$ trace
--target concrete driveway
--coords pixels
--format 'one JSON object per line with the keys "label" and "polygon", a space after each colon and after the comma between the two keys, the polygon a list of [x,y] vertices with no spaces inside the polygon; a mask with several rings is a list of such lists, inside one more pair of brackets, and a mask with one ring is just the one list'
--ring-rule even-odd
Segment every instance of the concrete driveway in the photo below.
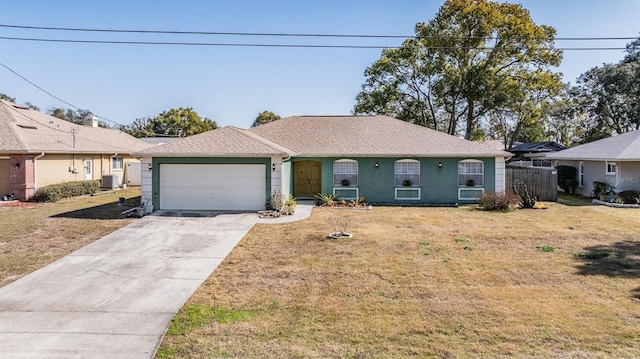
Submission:
{"label": "concrete driveway", "polygon": [[258,220],[255,213],[223,215],[212,213],[204,219],[201,213],[196,217],[147,216],[63,258],[0,289],[0,358],[149,358],[153,356],[172,318],[190,296],[211,273]]}

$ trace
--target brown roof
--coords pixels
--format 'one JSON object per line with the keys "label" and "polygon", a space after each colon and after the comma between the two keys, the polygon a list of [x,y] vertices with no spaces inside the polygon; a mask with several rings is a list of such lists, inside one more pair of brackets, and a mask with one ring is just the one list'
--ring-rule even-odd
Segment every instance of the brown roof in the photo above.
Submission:
{"label": "brown roof", "polygon": [[145,155],[175,157],[192,156],[257,157],[278,155],[289,156],[320,156],[347,157],[351,156],[400,157],[406,156],[435,157],[509,157],[510,153],[493,149],[483,145],[386,116],[297,116],[285,118],[247,130],[229,126],[192,136],[137,152],[136,155]]}
{"label": "brown roof", "polygon": [[206,156],[241,157],[260,157],[280,155],[288,155],[291,151],[245,130],[230,126],[217,129],[179,139],[179,140],[152,147],[142,151],[137,152],[136,155],[147,155],[173,157],[180,156],[191,156],[195,157]]}
{"label": "brown roof", "polygon": [[250,129],[249,131],[292,150],[296,156],[359,156],[396,157],[409,156],[432,157],[510,157],[509,153],[417,125],[386,116],[298,116],[285,118]]}
{"label": "brown roof", "polygon": [[[31,109],[26,108],[4,100],[0,100],[0,153],[8,154],[45,152],[54,153],[120,153],[127,154],[149,147],[146,143],[119,130],[96,127],[87,127],[69,122]],[[73,131],[75,131],[75,147]]]}

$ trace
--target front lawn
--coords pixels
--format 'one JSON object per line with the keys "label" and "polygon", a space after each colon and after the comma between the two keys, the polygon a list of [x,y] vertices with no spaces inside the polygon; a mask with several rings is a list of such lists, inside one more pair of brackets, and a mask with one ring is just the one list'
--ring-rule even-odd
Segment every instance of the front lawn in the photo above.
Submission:
{"label": "front lawn", "polygon": [[[505,213],[477,211],[471,208],[410,208],[376,207],[369,212],[316,208],[311,218],[302,222],[278,225],[256,225],[178,313],[156,357],[213,358],[394,358],[417,357],[523,357],[640,358],[640,211],[588,206],[572,206],[550,203],[548,209]],[[348,219],[347,231],[354,233],[353,239],[331,240],[325,238],[340,217]]]}

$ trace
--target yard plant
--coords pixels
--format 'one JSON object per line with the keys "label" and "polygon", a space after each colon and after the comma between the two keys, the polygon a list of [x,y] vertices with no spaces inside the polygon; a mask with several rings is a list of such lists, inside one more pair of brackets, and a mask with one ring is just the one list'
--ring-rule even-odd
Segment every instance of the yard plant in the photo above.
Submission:
{"label": "yard plant", "polygon": [[569,206],[547,202],[547,211],[478,211],[471,207],[449,208],[414,208],[376,207],[369,211],[341,211],[339,215],[348,220],[353,240],[326,240],[327,225],[337,214],[335,209],[317,206],[309,220],[279,225],[257,224],[191,298],[176,317],[156,356],[163,358],[459,358],[517,358],[560,357],[591,358],[640,358],[640,241],[640,217],[636,211],[596,206]]}

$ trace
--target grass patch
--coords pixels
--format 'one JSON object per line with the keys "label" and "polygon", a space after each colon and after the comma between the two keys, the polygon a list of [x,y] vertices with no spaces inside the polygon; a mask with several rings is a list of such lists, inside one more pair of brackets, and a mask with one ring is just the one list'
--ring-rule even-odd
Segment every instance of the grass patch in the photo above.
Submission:
{"label": "grass patch", "polygon": [[251,317],[248,312],[237,310],[231,310],[220,308],[213,308],[200,304],[184,306],[177,315],[173,319],[167,333],[177,335],[183,335],[189,332],[202,327],[212,322],[223,324],[231,322],[246,320]]}
{"label": "grass patch", "polygon": [[458,237],[454,238],[454,241],[458,243],[465,243],[470,241],[469,238],[463,238]]}
{"label": "grass patch", "polygon": [[536,248],[544,252],[553,252],[557,249],[554,246],[550,245],[544,245],[540,246],[536,246]]}
{"label": "grass patch", "polygon": [[[251,315],[241,320],[221,323],[213,317],[195,315],[193,327],[165,337],[161,347],[176,358],[275,358],[391,358],[424,357],[575,357],[583,358],[640,357],[640,318],[638,310],[640,267],[637,242],[628,240],[640,236],[637,214],[604,207],[584,206],[572,207],[550,203],[546,211],[486,212],[467,207],[453,208],[404,208],[382,207],[369,211],[348,212],[350,231],[359,239],[351,241],[325,241],[326,224],[335,211],[318,207],[305,222],[276,225],[256,225],[188,301],[185,308],[196,306],[207,308],[240,308]],[[612,257],[627,264],[624,268],[573,256],[572,252],[612,252]],[[555,256],[538,255],[540,243],[555,248]],[[473,247],[454,238],[472,238]],[[473,252],[463,251],[462,245],[469,247]]]}

